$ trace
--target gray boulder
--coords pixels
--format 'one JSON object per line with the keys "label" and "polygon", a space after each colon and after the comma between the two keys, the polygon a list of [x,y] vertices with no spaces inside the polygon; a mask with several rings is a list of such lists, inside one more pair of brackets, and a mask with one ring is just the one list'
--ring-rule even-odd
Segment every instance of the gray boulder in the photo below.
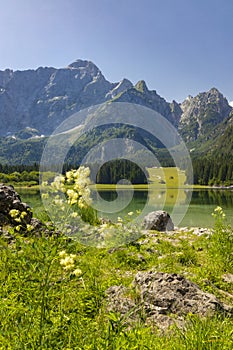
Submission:
{"label": "gray boulder", "polygon": [[143,223],[143,227],[148,230],[165,231],[170,231],[174,230],[174,225],[170,216],[166,211],[158,210],[160,211],[155,211],[151,212],[145,216]]}
{"label": "gray boulder", "polygon": [[[32,212],[30,208],[27,204],[22,202],[20,197],[16,191],[15,191],[13,186],[7,186],[3,184],[0,184],[0,225],[11,224],[9,225],[16,226],[20,224],[22,227],[26,227],[26,225],[30,223],[32,218]],[[18,215],[13,216],[9,213],[13,209],[14,209],[18,211]],[[19,219],[20,217],[20,221],[19,223]]]}
{"label": "gray boulder", "polygon": [[140,293],[141,299],[144,304],[144,307],[149,310],[150,316],[157,313],[162,314],[167,314],[186,315],[190,313],[202,316],[213,315],[213,313],[217,311],[222,312],[229,312],[230,308],[220,302],[214,295],[203,291],[194,283],[186,279],[181,275],[175,273],[169,274],[170,273],[154,272],[139,272],[135,277],[133,284]]}
{"label": "gray boulder", "polygon": [[[179,327],[185,326],[185,316],[192,314],[200,315],[200,317],[211,316],[217,312],[222,314],[231,315],[233,311],[231,307],[223,303],[212,294],[204,292],[194,283],[186,279],[182,275],[149,271],[151,272],[140,272],[136,274],[131,289],[123,286],[112,286],[106,291],[107,297],[107,311],[119,312],[129,327],[136,322],[144,320],[146,324],[150,324],[164,330],[168,329],[171,325],[175,324]],[[132,295],[136,296],[134,299]]]}

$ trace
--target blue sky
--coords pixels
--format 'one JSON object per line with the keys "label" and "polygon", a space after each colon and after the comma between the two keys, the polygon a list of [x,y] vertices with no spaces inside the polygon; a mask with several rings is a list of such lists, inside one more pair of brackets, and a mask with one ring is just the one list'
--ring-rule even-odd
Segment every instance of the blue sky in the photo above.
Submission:
{"label": "blue sky", "polygon": [[216,86],[229,100],[233,100],[233,0],[91,0],[49,0],[45,1],[31,0],[0,0],[0,30],[1,34],[0,49],[0,71],[9,68],[16,70],[21,69],[35,68],[42,66],[64,67],[78,58],[91,60],[97,65],[108,80],[115,82],[125,77],[129,79],[134,83],[141,79],[145,80],[149,88],[155,90],[162,96],[170,101],[174,99],[181,103],[188,95],[195,95]]}

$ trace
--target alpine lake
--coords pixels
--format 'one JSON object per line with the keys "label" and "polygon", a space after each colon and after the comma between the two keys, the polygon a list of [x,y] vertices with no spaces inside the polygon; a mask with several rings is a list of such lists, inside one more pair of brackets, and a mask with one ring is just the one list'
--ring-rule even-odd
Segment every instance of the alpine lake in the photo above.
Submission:
{"label": "alpine lake", "polygon": [[[198,227],[207,228],[213,226],[214,220],[211,214],[217,206],[222,207],[226,217],[226,222],[233,226],[233,189],[213,188],[200,187],[198,188],[193,188],[189,185],[185,185],[185,174],[175,168],[156,168],[149,171],[151,182],[148,186],[144,185],[140,185],[129,188],[128,186],[120,185],[117,188],[112,185],[99,185],[91,187],[91,196],[93,200],[93,207],[97,209],[99,217],[107,218],[113,221],[117,221],[118,217],[129,217],[127,213],[134,212],[130,219],[133,219],[140,215],[136,212],[141,211],[143,215],[156,210],[165,210],[170,214],[175,225],[179,227]],[[32,188],[17,188],[17,191],[20,195],[22,200],[30,205],[33,210],[34,216],[39,218],[44,217],[45,210],[40,195],[40,191]]]}

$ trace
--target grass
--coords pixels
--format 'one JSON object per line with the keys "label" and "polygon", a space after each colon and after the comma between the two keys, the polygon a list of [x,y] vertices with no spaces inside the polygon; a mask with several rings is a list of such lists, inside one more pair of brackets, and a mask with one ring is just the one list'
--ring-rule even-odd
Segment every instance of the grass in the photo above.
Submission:
{"label": "grass", "polygon": [[[205,236],[198,237],[191,232],[185,233],[178,232],[171,234],[158,233],[143,244],[135,242],[111,251],[84,246],[65,236],[21,236],[12,231],[13,239],[9,240],[4,235],[0,236],[0,280],[1,286],[0,297],[0,350],[31,349],[91,349],[95,350],[106,349],[114,350],[127,349],[164,349],[168,350],[181,349],[233,349],[233,319],[225,317],[200,318],[191,314],[187,318],[187,326],[183,329],[174,329],[162,335],[157,328],[148,326],[141,322],[128,329],[121,315],[105,312],[105,292],[108,287],[122,284],[131,288],[131,282],[138,271],[154,270],[182,274],[199,285],[203,290],[213,293],[224,302],[233,305],[233,283],[225,283],[222,276],[227,273],[233,273],[233,248],[232,231],[218,221],[213,236],[209,237]],[[67,269],[61,263],[61,254],[64,250],[68,256],[74,256],[73,265]],[[146,241],[143,236],[139,241]]]}

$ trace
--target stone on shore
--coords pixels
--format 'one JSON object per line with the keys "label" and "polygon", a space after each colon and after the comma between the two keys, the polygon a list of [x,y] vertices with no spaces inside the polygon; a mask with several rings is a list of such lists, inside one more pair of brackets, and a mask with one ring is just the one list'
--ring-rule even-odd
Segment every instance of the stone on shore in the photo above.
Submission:
{"label": "stone on shore", "polygon": [[21,201],[19,194],[15,190],[13,186],[9,185],[0,184],[0,226],[3,227],[6,225],[10,225],[12,227],[20,227],[20,231],[22,230],[26,232],[27,228],[27,225],[30,225],[32,231],[39,231],[45,228],[45,225],[37,219],[32,217],[32,211],[29,205]]}
{"label": "stone on shore", "polygon": [[[30,208],[26,203],[22,202],[20,197],[18,193],[14,190],[14,187],[10,185],[9,186],[3,185],[5,184],[0,184],[0,225],[11,224],[9,225],[15,226],[20,225],[25,226],[31,222],[32,216],[32,212]],[[11,210],[12,210],[15,209],[19,214],[14,216],[10,214]],[[20,217],[20,221],[19,223],[19,219]]]}
{"label": "stone on shore", "polygon": [[166,231],[173,231],[174,229],[174,225],[170,216],[166,211],[158,210],[159,211],[155,211],[151,212],[145,216],[143,223],[143,227],[147,230]]}

